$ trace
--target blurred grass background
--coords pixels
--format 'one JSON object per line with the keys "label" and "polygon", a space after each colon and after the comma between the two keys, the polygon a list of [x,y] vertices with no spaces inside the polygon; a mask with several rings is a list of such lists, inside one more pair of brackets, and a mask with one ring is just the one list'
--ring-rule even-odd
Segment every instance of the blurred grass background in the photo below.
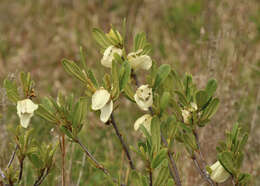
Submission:
{"label": "blurred grass background", "polygon": [[[207,80],[212,77],[216,78],[219,84],[217,93],[221,101],[220,107],[212,122],[200,131],[200,138],[202,145],[202,150],[208,163],[213,163],[216,159],[216,146],[218,141],[224,139],[224,131],[230,129],[234,122],[239,121],[242,125],[244,130],[250,133],[249,141],[246,147],[246,155],[243,169],[253,175],[253,185],[260,185],[260,128],[259,124],[260,76],[260,5],[259,0],[132,0],[30,0],[0,0],[0,75],[1,83],[5,77],[16,78],[20,71],[30,71],[36,82],[36,93],[39,98],[50,94],[56,98],[58,90],[68,94],[73,91],[76,95],[83,95],[83,88],[78,82],[67,75],[61,65],[61,59],[65,57],[76,61],[79,60],[79,46],[83,46],[86,52],[88,66],[92,68],[97,76],[101,79],[103,73],[108,70],[100,66],[101,56],[91,34],[92,27],[99,27],[108,33],[111,23],[120,29],[123,18],[127,18],[127,40],[130,52],[133,34],[142,31],[146,32],[153,47],[152,57],[158,64],[165,63],[171,64],[179,73],[191,73],[200,87],[204,86]],[[112,128],[101,123],[97,118],[90,114],[88,122],[81,133],[81,137],[97,158],[107,166],[115,176],[126,179],[128,165],[120,145]],[[83,164],[85,157],[77,146],[67,142],[67,185],[110,185],[101,171],[93,169],[88,163]],[[14,148],[11,144],[13,139],[12,133],[18,122],[15,106],[9,103],[2,88],[1,97],[0,167],[5,167]],[[116,119],[124,137],[128,144],[136,145],[136,138],[141,137],[132,130],[135,119],[143,113],[134,105],[126,101],[116,113]],[[183,185],[206,185],[197,172],[183,149],[180,149],[181,160],[178,166],[182,176]],[[41,141],[56,143],[57,137],[50,132],[51,126],[35,116],[32,121],[32,125],[35,129],[35,136]],[[48,176],[43,185],[55,186],[61,184],[60,171],[60,153],[58,149],[56,158],[57,164],[55,170]],[[24,174],[23,186],[32,185],[33,177],[31,165],[27,162]],[[137,168],[142,167],[142,162],[137,160]],[[133,159],[138,159],[132,151]],[[227,183],[221,185],[231,185]]]}

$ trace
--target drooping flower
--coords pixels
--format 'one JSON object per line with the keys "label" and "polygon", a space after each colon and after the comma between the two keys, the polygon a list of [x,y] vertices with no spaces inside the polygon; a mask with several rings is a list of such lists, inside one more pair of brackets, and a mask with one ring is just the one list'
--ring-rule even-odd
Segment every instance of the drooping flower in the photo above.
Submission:
{"label": "drooping flower", "polygon": [[141,69],[145,70],[149,70],[150,69],[152,65],[152,61],[150,57],[151,56],[145,55],[139,55],[140,51],[136,51],[138,52],[133,52],[128,54],[127,58],[129,62],[129,63],[133,69],[137,70]]}
{"label": "drooping flower", "polygon": [[149,88],[149,85],[143,85],[139,87],[136,92],[134,96],[134,98],[138,106],[143,110],[147,111],[149,107],[151,107],[153,103],[153,101],[152,88]]}
{"label": "drooping flower", "polygon": [[92,96],[92,109],[95,110],[100,110],[101,112],[100,116],[100,120],[105,123],[106,122],[109,120],[111,113],[112,115],[113,107],[113,102],[114,101],[110,100],[110,93],[108,91],[101,87],[100,89],[96,90],[94,94]]}
{"label": "drooping flower", "polygon": [[103,56],[103,58],[101,60],[101,64],[106,67],[111,68],[112,68],[112,62],[114,58],[114,54],[116,53],[120,56],[122,56],[122,49],[116,47],[112,45],[110,46],[109,47],[105,49]]}
{"label": "drooping flower", "polygon": [[34,111],[38,109],[38,105],[34,103],[29,99],[23,99],[25,100],[18,101],[17,104],[17,113],[20,119],[20,123],[22,127],[27,128],[29,126],[30,120],[33,115]]}
{"label": "drooping flower", "polygon": [[219,161],[215,162],[210,168],[211,169],[210,178],[214,181],[218,183],[220,183],[224,182],[231,176],[225,169],[221,164]]}
{"label": "drooping flower", "polygon": [[152,116],[148,114],[146,114],[142,116],[136,120],[134,125],[134,129],[137,131],[142,124],[151,135],[151,124]]}

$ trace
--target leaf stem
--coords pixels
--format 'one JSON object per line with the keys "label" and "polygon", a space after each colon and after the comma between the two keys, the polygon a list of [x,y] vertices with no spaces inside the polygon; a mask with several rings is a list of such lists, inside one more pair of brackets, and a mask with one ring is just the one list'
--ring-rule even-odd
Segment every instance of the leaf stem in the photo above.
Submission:
{"label": "leaf stem", "polygon": [[63,134],[62,133],[60,141],[60,145],[62,156],[62,186],[65,186],[66,179],[65,164],[66,149],[65,148],[65,135]]}
{"label": "leaf stem", "polygon": [[20,162],[20,169],[19,176],[18,183],[21,181],[23,173],[24,161],[24,157]]}
{"label": "leaf stem", "polygon": [[121,134],[120,133],[117,126],[115,121],[114,118],[113,114],[111,114],[111,122],[114,129],[118,138],[119,138],[120,142],[127,157],[131,168],[133,171],[135,168],[132,160],[128,149],[125,142],[124,141]]}

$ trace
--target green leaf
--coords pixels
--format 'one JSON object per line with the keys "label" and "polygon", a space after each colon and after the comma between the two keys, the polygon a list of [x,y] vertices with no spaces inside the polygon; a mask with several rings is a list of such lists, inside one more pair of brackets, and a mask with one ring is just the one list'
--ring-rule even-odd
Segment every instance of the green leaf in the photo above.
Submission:
{"label": "green leaf", "polygon": [[149,145],[152,145],[152,140],[151,136],[147,130],[143,125],[140,125],[139,129],[140,129],[145,136],[147,140]]}
{"label": "green leaf", "polygon": [[95,87],[96,88],[98,88],[99,87],[98,82],[93,73],[91,69],[90,68],[87,72],[87,75],[88,77],[91,81]]}
{"label": "green leaf", "polygon": [[189,101],[190,101],[192,92],[191,93],[192,89],[191,91],[192,83],[192,76],[188,74],[186,74],[184,82],[185,89],[185,93],[186,97],[188,100]]}
{"label": "green leaf", "polygon": [[167,167],[162,167],[159,172],[157,177],[156,178],[154,186],[155,184],[155,186],[159,186],[163,185],[167,182],[169,175],[169,168]]}
{"label": "green leaf", "polygon": [[241,173],[241,175],[240,173],[238,177],[239,185],[244,186],[249,185],[251,180],[251,175],[246,173]]}
{"label": "green leaf", "polygon": [[242,137],[242,139],[239,144],[238,149],[238,150],[236,151],[241,152],[245,146],[248,139],[248,134],[247,133],[243,135],[245,136]]}
{"label": "green leaf", "polygon": [[4,81],[4,87],[6,91],[7,96],[9,100],[16,104],[17,102],[18,100],[19,102],[19,96],[16,83],[13,81],[6,79]]}
{"label": "green leaf", "polygon": [[201,90],[197,92],[195,98],[196,98],[196,102],[198,107],[198,109],[202,109],[206,103],[207,103],[209,98],[207,92],[202,90]]}
{"label": "green leaf", "polygon": [[213,96],[217,88],[217,83],[215,79],[210,79],[207,84],[206,87],[206,91],[209,97]]}
{"label": "green leaf", "polygon": [[30,153],[28,156],[29,159],[35,168],[36,167],[38,169],[39,169],[43,168],[44,164],[44,163],[40,156],[38,148],[37,151],[33,153]]}
{"label": "green leaf", "polygon": [[168,92],[163,92],[163,94],[160,99],[160,109],[163,111],[166,109],[169,104],[170,100],[170,93]]}
{"label": "green leaf", "polygon": [[167,158],[167,154],[168,150],[165,148],[164,148],[160,150],[153,159],[151,163],[151,167],[154,169],[158,167],[159,167],[159,166],[163,161],[163,160]]}
{"label": "green leaf", "polygon": [[216,112],[218,109],[219,104],[219,100],[218,98],[214,98],[205,109],[203,112],[201,117],[200,120],[203,120],[201,121],[208,119],[212,118],[212,117]]}
{"label": "green leaf", "polygon": [[135,36],[134,41],[134,50],[135,52],[139,50],[139,49],[143,49],[145,47],[146,43],[146,36],[144,32],[140,32],[142,33],[139,33]]}
{"label": "green leaf", "polygon": [[142,184],[139,174],[135,171],[132,171],[131,174],[131,180],[134,184],[136,186],[141,186]]}
{"label": "green leaf", "polygon": [[236,171],[233,158],[233,154],[230,152],[225,151],[227,152],[223,152],[219,154],[218,155],[218,159],[223,167],[226,168],[224,169],[230,173],[230,174],[235,175],[236,175]]}
{"label": "green leaf", "polygon": [[112,65],[112,81],[113,85],[112,92],[112,97],[113,99],[117,99],[120,93],[119,88],[119,69],[118,64],[114,61],[116,60],[113,60]]}
{"label": "green leaf", "polygon": [[187,106],[188,106],[188,102],[184,94],[183,94],[179,91],[176,90],[175,92],[177,95],[179,100],[178,101],[182,104],[180,105]]}
{"label": "green leaf", "polygon": [[160,121],[158,117],[156,116],[152,118],[151,125],[151,129],[152,143],[153,149],[155,153],[159,151],[161,142],[160,127]]}
{"label": "green leaf", "polygon": [[72,139],[74,138],[73,135],[70,130],[66,128],[67,127],[63,125],[61,126],[60,127],[61,132],[62,132],[67,136]]}
{"label": "green leaf", "polygon": [[123,68],[123,73],[121,77],[120,78],[120,85],[119,83],[120,90],[123,90],[128,82],[129,82],[130,77],[131,73],[131,68],[130,64],[126,61],[123,63],[122,70]]}
{"label": "green leaf", "polygon": [[66,72],[72,76],[76,77],[79,80],[84,83],[87,83],[86,79],[84,74],[80,68],[75,62],[65,59],[63,59],[62,62],[62,64]]}
{"label": "green leaf", "polygon": [[40,104],[39,106],[38,104],[38,108],[35,113],[37,114],[35,115],[37,115],[48,121],[52,123],[56,123],[57,120],[54,114],[49,111],[49,109],[47,109],[44,105]]}
{"label": "green leaf", "polygon": [[87,104],[86,100],[81,99],[80,101],[76,103],[73,114],[72,123],[73,127],[76,128],[82,123],[82,121],[84,118],[86,114],[87,108]]}
{"label": "green leaf", "polygon": [[170,65],[166,64],[164,64],[160,66],[156,74],[155,80],[153,86],[153,91],[157,89],[160,85],[167,77],[169,74],[171,70],[171,69]]}
{"label": "green leaf", "polygon": [[110,45],[114,45],[113,44],[109,38],[108,38],[104,32],[96,28],[95,27],[92,31],[93,36],[96,41],[100,46],[101,47],[104,49],[110,46]]}
{"label": "green leaf", "polygon": [[135,94],[132,88],[130,83],[127,83],[125,87],[124,88],[124,94],[128,100],[133,101],[131,102],[135,102],[134,95]]}

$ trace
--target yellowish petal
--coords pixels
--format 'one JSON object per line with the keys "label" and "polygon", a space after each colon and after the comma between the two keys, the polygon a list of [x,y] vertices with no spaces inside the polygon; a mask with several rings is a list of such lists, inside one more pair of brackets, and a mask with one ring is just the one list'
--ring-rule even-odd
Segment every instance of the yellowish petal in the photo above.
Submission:
{"label": "yellowish petal", "polygon": [[105,123],[106,122],[108,121],[113,111],[113,104],[112,100],[108,103],[101,109],[100,120]]}
{"label": "yellowish petal", "polygon": [[110,93],[106,90],[102,88],[98,90],[92,95],[92,109],[95,110],[99,110],[105,106],[109,100],[110,98]]}

